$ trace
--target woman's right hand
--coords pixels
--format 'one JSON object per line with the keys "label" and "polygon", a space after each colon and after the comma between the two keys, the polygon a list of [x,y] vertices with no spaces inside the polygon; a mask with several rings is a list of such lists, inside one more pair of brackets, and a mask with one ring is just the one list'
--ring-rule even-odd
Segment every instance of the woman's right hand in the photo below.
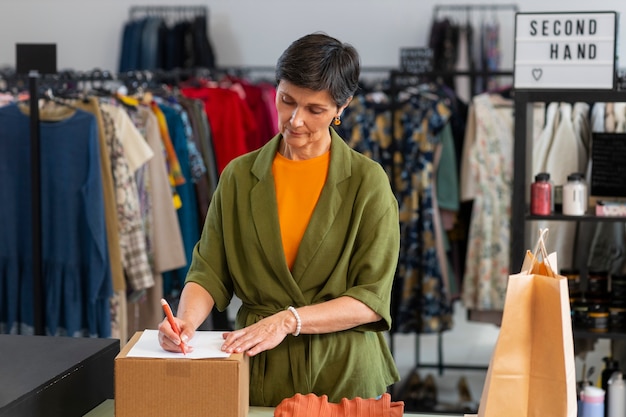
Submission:
{"label": "woman's right hand", "polygon": [[[166,317],[158,326],[158,340],[160,345],[164,350],[172,352],[183,352],[180,345],[181,339],[171,326]],[[193,327],[189,325],[184,321],[174,317],[174,319],[182,334],[182,341],[185,345],[185,351],[189,352],[193,351],[193,348],[186,343],[193,337],[194,332]]]}
{"label": "woman's right hand", "polygon": [[[187,351],[193,351],[192,347],[187,345],[187,342],[192,339],[195,333],[195,329],[207,318],[215,303],[210,294],[201,286],[195,282],[185,283],[177,309],[178,317],[173,318],[180,331]],[[158,340],[160,345],[164,350],[172,352],[182,352],[180,345],[181,340],[166,318],[158,325]]]}

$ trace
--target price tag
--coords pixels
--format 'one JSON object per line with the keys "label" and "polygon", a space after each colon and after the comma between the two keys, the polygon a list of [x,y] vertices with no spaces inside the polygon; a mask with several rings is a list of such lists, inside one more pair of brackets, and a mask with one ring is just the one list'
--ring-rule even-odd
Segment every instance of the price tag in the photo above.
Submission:
{"label": "price tag", "polygon": [[400,67],[403,72],[414,74],[421,74],[432,71],[433,67],[433,52],[432,48],[423,47],[419,48],[400,48]]}
{"label": "price tag", "polygon": [[33,70],[42,74],[53,74],[57,73],[57,55],[56,44],[16,44],[16,72],[19,74],[27,74]]}

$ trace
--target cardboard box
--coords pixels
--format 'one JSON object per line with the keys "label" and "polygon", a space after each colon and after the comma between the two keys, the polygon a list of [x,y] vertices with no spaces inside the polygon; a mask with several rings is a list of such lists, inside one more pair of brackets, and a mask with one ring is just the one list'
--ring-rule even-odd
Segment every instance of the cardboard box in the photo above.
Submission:
{"label": "cardboard box", "polygon": [[234,354],[224,359],[173,359],[128,357],[127,354],[140,337],[142,332],[137,332],[123,348],[115,360],[115,417],[136,417],[177,416],[194,417],[198,416],[225,417],[247,417],[249,408],[249,364],[248,357],[242,354]]}
{"label": "cardboard box", "polygon": [[80,417],[105,400],[113,398],[114,390],[114,360],[120,349],[120,340],[108,339],[13,335],[0,335],[0,417],[15,417],[20,416],[37,417],[59,416],[70,417]]}

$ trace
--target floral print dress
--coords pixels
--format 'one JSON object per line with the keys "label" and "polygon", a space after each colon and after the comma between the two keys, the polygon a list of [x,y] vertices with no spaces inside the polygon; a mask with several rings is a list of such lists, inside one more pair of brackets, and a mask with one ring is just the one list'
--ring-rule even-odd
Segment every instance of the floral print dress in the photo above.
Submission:
{"label": "floral print dress", "polygon": [[513,148],[512,108],[496,107],[490,95],[486,93],[474,97],[472,104],[474,112],[475,131],[467,131],[465,146],[470,146],[465,163],[469,164],[471,177],[463,180],[471,182],[475,193],[469,232],[468,247],[464,277],[462,298],[465,307],[469,309],[486,310],[503,310],[509,272],[510,254],[510,226],[513,168]]}

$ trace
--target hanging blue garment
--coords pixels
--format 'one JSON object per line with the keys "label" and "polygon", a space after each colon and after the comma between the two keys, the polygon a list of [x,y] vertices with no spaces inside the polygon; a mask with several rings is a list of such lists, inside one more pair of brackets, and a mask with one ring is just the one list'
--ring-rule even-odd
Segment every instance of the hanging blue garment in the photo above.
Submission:
{"label": "hanging blue garment", "polygon": [[[56,122],[41,122],[41,152],[42,276],[45,303],[45,331],[47,335],[110,337],[112,328],[108,301],[112,294],[112,283],[105,229],[105,218],[96,117],[87,112],[76,110],[69,118]],[[0,235],[0,333],[33,334],[34,324],[31,203],[30,120],[15,103],[0,109]]]}
{"label": "hanging blue garment", "polygon": [[186,180],[184,184],[175,186],[183,204],[177,211],[186,257],[188,261],[186,266],[163,274],[164,286],[164,294],[168,295],[180,289],[185,280],[194,247],[200,237],[200,231],[197,200],[194,184],[192,180],[191,164],[189,155],[187,131],[181,114],[182,108],[178,105],[174,106],[160,103],[159,107],[165,116],[169,134],[179,161],[183,175]]}
{"label": "hanging blue garment", "polygon": [[143,32],[147,22],[146,18],[138,20],[130,21],[125,24],[122,35],[122,45],[119,66],[119,72],[122,72],[145,69],[142,68],[143,42]]}

